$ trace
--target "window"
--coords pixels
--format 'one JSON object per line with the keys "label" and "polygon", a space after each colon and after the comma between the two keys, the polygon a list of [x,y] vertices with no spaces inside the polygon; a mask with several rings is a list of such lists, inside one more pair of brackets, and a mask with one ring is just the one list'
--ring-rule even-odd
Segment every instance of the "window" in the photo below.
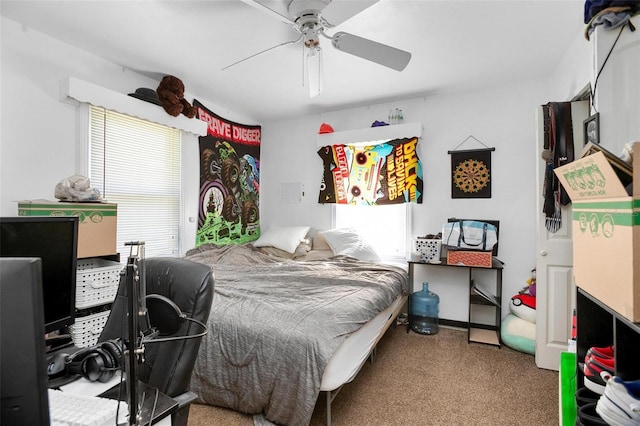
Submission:
{"label": "window", "polygon": [[407,254],[407,234],[410,227],[408,216],[411,207],[406,203],[401,204],[369,206],[367,205],[350,205],[334,204],[334,227],[339,228],[352,228],[374,247],[379,256],[384,259],[405,259]]}
{"label": "window", "polygon": [[117,251],[126,257],[130,251],[123,243],[130,241],[144,241],[146,257],[179,255],[179,237],[181,202],[181,134],[178,130],[115,112],[91,106],[89,110],[90,120],[89,174],[92,185],[101,191],[103,198],[118,205],[118,222]]}

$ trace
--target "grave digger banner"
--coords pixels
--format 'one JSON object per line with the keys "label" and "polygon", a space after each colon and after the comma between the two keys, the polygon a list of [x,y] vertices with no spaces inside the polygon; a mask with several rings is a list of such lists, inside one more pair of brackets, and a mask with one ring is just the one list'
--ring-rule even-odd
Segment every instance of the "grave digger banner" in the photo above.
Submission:
{"label": "grave digger banner", "polygon": [[199,215],[196,247],[209,242],[220,245],[245,243],[259,238],[259,164],[261,133],[261,126],[244,125],[227,120],[213,113],[195,99],[193,105],[197,108],[199,119],[208,123],[207,136],[199,137],[200,163],[200,180]]}
{"label": "grave digger banner", "polygon": [[423,182],[422,177],[422,167],[416,151],[418,137],[404,139],[397,139],[382,144],[369,146],[335,145],[322,147],[318,152],[324,163],[324,173],[319,196],[319,203],[382,205],[410,202],[422,203]]}

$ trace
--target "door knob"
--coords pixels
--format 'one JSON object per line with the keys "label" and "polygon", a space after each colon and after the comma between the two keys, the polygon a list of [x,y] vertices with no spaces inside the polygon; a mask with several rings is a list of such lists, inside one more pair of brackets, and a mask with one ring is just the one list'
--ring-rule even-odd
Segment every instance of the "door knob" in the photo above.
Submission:
{"label": "door knob", "polygon": [[548,252],[545,250],[541,250],[540,255],[543,256],[547,256]]}

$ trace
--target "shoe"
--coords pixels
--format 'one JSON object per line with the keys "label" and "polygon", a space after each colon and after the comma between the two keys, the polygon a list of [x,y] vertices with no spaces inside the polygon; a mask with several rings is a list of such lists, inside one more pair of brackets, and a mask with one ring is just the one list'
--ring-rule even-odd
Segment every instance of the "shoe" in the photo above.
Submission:
{"label": "shoe", "polygon": [[585,387],[580,387],[582,388],[578,389],[575,395],[575,399],[577,407],[579,408],[589,403],[597,403],[601,395],[598,394]]}
{"label": "shoe", "polygon": [[585,362],[592,360],[596,361],[602,365],[614,370],[615,364],[615,358],[601,357],[600,357],[594,354],[588,354],[585,358]]}
{"label": "shoe", "polygon": [[588,349],[585,359],[590,356],[594,355],[600,358],[614,358],[615,354],[614,350],[614,346],[609,346],[607,347],[592,347]]}
{"label": "shoe", "polygon": [[604,393],[597,403],[596,412],[609,424],[615,426],[627,426],[640,425],[640,380],[624,382],[620,377],[615,376],[607,381]]}
{"label": "shoe", "polygon": [[580,423],[579,424],[583,426],[593,426],[608,425],[599,415],[596,410],[596,403],[590,403],[583,406],[578,409],[577,419]]}
{"label": "shoe", "polygon": [[592,391],[601,395],[604,393],[605,387],[608,379],[614,376],[614,367],[606,363],[604,363],[595,358],[592,357],[584,363],[583,371],[584,375],[584,385]]}

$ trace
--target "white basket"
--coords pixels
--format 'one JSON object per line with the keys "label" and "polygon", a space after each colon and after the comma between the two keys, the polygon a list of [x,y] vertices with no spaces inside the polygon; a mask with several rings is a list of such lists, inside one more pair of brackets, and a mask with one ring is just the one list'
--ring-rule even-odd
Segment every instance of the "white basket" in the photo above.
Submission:
{"label": "white basket", "polygon": [[72,340],[75,346],[82,348],[92,346],[96,344],[109,316],[110,311],[104,311],[80,317],[76,317],[74,324],[70,326],[70,329]]}
{"label": "white basket", "polygon": [[415,242],[416,244],[416,251],[420,253],[422,262],[428,262],[432,260],[439,260],[441,251],[441,239],[430,239],[417,237]]}
{"label": "white basket", "polygon": [[119,283],[122,266],[120,263],[99,258],[79,259],[77,265],[76,290],[76,308],[80,309],[112,303],[116,295]]}

